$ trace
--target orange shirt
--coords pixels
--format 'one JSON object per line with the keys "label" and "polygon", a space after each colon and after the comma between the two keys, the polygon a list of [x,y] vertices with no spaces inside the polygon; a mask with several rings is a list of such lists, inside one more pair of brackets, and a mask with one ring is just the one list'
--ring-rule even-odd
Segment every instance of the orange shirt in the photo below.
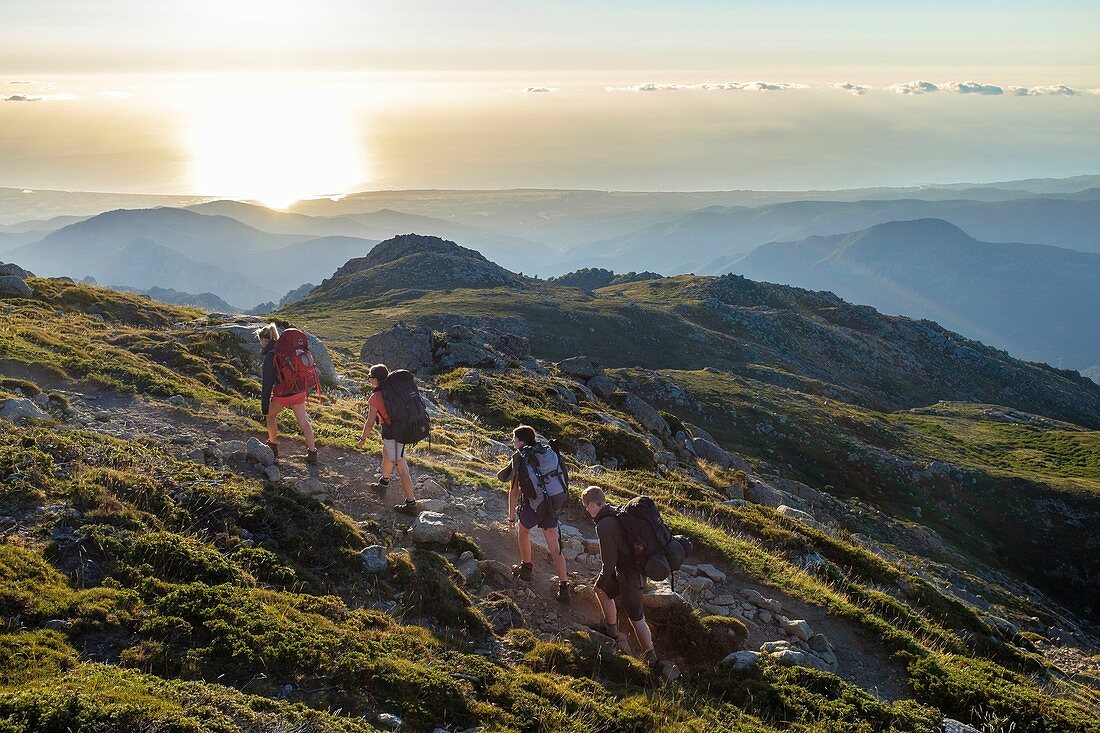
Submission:
{"label": "orange shirt", "polygon": [[371,395],[368,401],[368,405],[376,409],[378,416],[378,420],[381,425],[389,425],[389,419],[381,391],[374,391]]}

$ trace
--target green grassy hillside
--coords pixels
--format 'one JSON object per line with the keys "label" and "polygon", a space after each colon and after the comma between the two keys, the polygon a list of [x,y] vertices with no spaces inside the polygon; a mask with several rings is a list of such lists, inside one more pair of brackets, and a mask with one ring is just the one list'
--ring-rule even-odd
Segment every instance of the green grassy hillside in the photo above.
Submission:
{"label": "green grassy hillside", "polygon": [[[323,502],[287,481],[265,480],[250,462],[190,460],[197,433],[217,439],[258,434],[255,365],[231,334],[190,327],[194,312],[95,287],[32,278],[33,300],[0,300],[0,401],[46,394],[47,419],[0,429],[0,731],[367,731],[383,726],[386,714],[401,716],[406,730],[581,731],[939,731],[945,714],[992,730],[1100,732],[1096,693],[1086,672],[1066,671],[1049,655],[1046,628],[1087,625],[1089,612],[1045,597],[1014,594],[1017,568],[1004,567],[938,525],[965,512],[938,514],[923,477],[871,478],[873,461],[845,453],[857,449],[952,462],[991,492],[1029,483],[1041,495],[1095,510],[1096,434],[1076,426],[966,403],[890,414],[749,377],[707,372],[611,372],[612,379],[661,408],[672,433],[694,422],[745,459],[747,470],[721,467],[673,447],[673,436],[652,434],[621,399],[564,401],[546,376],[518,368],[477,374],[458,367],[428,382],[440,411],[432,446],[415,450],[413,470],[465,495],[500,502],[502,489],[490,478],[502,460],[494,445],[520,420],[620,461],[618,470],[572,462],[575,486],[598,482],[620,500],[645,491],[658,500],[672,528],[693,537],[699,562],[715,563],[739,587],[759,589],[788,607],[814,610],[859,648],[874,674],[898,673],[897,694],[877,696],[848,668],[835,673],[779,664],[767,657],[743,671],[715,663],[764,628],[710,615],[695,605],[651,613],[663,653],[678,659],[684,675],[660,685],[635,658],[615,653],[562,611],[554,631],[546,631],[542,608],[514,586],[498,590],[466,580],[455,568],[463,551],[491,558],[512,553],[512,538],[487,524],[477,537],[459,533],[448,547],[417,547],[387,511],[338,494]],[[313,407],[326,481],[358,486],[363,458],[356,450],[362,400],[348,390],[334,390],[323,407]],[[772,473],[820,490],[818,525],[758,503],[726,502]],[[526,627],[495,631],[491,616],[504,600],[520,606]],[[359,551],[376,543],[388,548],[388,570],[376,576],[364,572]],[[919,555],[910,540],[927,523],[946,538],[946,549]],[[285,472],[302,471],[292,422],[284,422]],[[296,323],[322,335],[340,324],[335,311]],[[989,610],[957,594],[952,584],[980,590]],[[993,610],[1020,625],[1014,634],[989,624]],[[874,509],[848,515],[836,508],[855,498]],[[971,558],[971,578],[959,579],[958,556]],[[670,382],[683,389],[682,403],[665,398]],[[880,552],[857,536],[861,528],[888,551]],[[583,395],[582,386],[559,374],[554,379]],[[1050,555],[1071,550],[1043,538]],[[1073,649],[1096,654],[1087,635]],[[798,385],[816,384],[811,377],[789,376]],[[131,420],[119,438],[118,416]]]}

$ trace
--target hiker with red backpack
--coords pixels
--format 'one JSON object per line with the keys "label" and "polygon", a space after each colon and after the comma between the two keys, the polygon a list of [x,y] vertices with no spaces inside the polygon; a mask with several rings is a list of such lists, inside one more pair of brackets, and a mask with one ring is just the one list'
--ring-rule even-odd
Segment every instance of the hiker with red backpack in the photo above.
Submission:
{"label": "hiker with red backpack", "polygon": [[390,371],[384,363],[370,367],[369,376],[372,392],[368,402],[368,413],[358,447],[362,448],[368,436],[377,423],[380,427],[382,438],[382,478],[369,486],[383,498],[388,490],[392,473],[396,468],[406,500],[393,508],[395,512],[411,516],[417,516],[417,507],[410,470],[405,455],[406,448],[430,436],[430,421],[411,372],[404,370]]}
{"label": "hiker with red backpack", "polygon": [[596,596],[605,621],[604,633],[614,639],[622,650],[628,648],[627,636],[618,628],[619,608],[628,616],[643,653],[642,658],[655,673],[663,673],[655,652],[651,631],[644,617],[643,594],[646,578],[657,580],[670,579],[692,548],[687,537],[671,534],[652,499],[642,495],[619,507],[608,504],[604,491],[599,486],[588,486],[582,494],[581,500],[587,512],[594,520],[601,550],[602,568],[594,584]]}
{"label": "hiker with red backpack", "polygon": [[261,346],[262,374],[261,402],[268,434],[267,444],[272,449],[276,460],[279,456],[278,437],[278,414],[285,408],[290,408],[294,413],[302,432],[307,448],[307,462],[313,464],[317,462],[317,452],[314,436],[306,410],[306,401],[309,390],[316,388],[320,394],[318,377],[305,334],[297,329],[290,328],[280,334],[276,324],[270,323],[254,332]]}
{"label": "hiker with red backpack", "polygon": [[513,431],[513,444],[514,452],[508,465],[497,473],[498,480],[511,483],[508,500],[508,516],[512,526],[518,525],[517,541],[521,564],[512,566],[512,575],[518,579],[529,582],[533,576],[532,551],[530,533],[535,527],[542,529],[548,550],[553,560],[558,580],[557,600],[568,604],[570,591],[565,559],[561,551],[558,517],[568,497],[568,471],[553,440],[549,444],[539,442],[534,428],[522,424]]}

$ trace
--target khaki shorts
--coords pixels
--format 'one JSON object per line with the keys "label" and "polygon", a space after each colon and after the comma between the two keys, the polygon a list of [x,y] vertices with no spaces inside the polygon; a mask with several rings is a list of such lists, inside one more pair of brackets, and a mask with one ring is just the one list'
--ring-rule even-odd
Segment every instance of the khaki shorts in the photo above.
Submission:
{"label": "khaki shorts", "polygon": [[383,439],[382,443],[383,449],[383,455],[391,461],[396,461],[404,458],[405,444],[397,442],[393,439]]}

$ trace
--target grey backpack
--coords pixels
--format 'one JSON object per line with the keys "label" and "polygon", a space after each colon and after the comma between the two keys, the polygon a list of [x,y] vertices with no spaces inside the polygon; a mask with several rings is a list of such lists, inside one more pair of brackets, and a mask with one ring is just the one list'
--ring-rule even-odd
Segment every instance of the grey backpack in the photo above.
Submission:
{"label": "grey backpack", "polygon": [[537,443],[531,446],[526,446],[520,450],[521,463],[525,470],[520,473],[519,482],[524,495],[530,507],[544,517],[556,516],[565,504],[568,488],[568,471],[553,443],[549,444]]}

